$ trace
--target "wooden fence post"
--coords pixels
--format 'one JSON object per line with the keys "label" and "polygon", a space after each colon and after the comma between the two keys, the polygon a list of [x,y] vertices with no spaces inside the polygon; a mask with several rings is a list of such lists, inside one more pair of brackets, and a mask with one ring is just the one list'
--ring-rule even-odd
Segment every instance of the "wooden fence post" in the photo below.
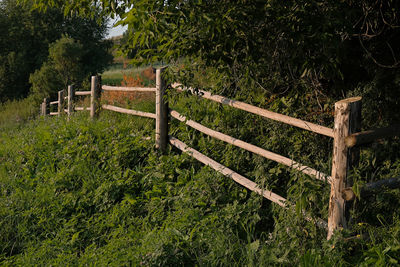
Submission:
{"label": "wooden fence post", "polygon": [[45,113],[45,101],[43,101],[40,105],[40,114],[43,116],[47,115]]}
{"label": "wooden fence post", "polygon": [[58,91],[58,108],[57,113],[58,111],[58,116],[62,116],[61,115],[64,111],[63,105],[64,103],[64,91],[62,90],[60,91]]}
{"label": "wooden fence post", "polygon": [[165,152],[168,142],[168,104],[165,98],[166,96],[165,91],[166,87],[165,82],[162,77],[162,74],[165,68],[161,68],[156,70],[156,127],[155,140],[156,148],[160,150],[163,154]]}
{"label": "wooden fence post", "polygon": [[352,186],[352,181],[348,180],[347,177],[349,171],[352,166],[357,163],[359,154],[356,149],[353,150],[348,148],[345,144],[345,138],[355,132],[360,131],[361,125],[361,97],[354,97],[335,102],[334,142],[333,147],[332,170],[332,179],[329,206],[328,229],[327,239],[329,240],[332,236],[335,230],[341,228],[347,228],[347,224],[346,215],[348,212],[343,194],[346,187]]}
{"label": "wooden fence post", "polygon": [[74,93],[75,93],[74,89],[72,85],[69,85],[68,87],[68,91],[67,106],[68,104],[67,111],[68,117],[70,117],[74,111],[73,103]]}
{"label": "wooden fence post", "polygon": [[90,117],[93,118],[97,118],[99,114],[100,108],[98,107],[100,107],[99,103],[101,91],[101,76],[92,76],[91,79],[91,91],[90,110]]}
{"label": "wooden fence post", "polygon": [[42,105],[42,114],[45,116],[49,114],[49,98],[44,98]]}

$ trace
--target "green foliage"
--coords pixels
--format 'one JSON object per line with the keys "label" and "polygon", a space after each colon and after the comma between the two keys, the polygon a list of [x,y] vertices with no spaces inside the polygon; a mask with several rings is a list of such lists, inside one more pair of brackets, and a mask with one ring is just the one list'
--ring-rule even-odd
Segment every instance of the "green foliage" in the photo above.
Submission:
{"label": "green foliage", "polygon": [[[373,1],[305,1],[250,1],[246,0],[236,1],[227,0],[209,1],[200,0],[192,1],[170,0],[166,2],[142,0],[132,3],[128,1],[93,0],[74,0],[62,5],[66,13],[74,11],[83,15],[92,14],[94,3],[100,3],[104,14],[117,15],[121,17],[121,24],[128,25],[128,30],[123,40],[122,47],[124,51],[132,56],[137,64],[145,63],[164,62],[171,64],[179,60],[185,60],[183,69],[202,71],[208,68],[215,78],[214,89],[218,92],[228,96],[249,95],[256,98],[260,93],[269,97],[276,94],[291,97],[296,94],[312,94],[311,100],[315,106],[327,97],[336,100],[360,93],[367,102],[376,104],[365,106],[368,114],[372,114],[378,104],[381,115],[380,120],[372,120],[365,123],[370,127],[388,124],[393,120],[399,121],[399,95],[400,21],[397,12],[400,7],[397,0]],[[57,1],[35,0],[35,7],[43,9],[60,5]],[[174,76],[174,80],[184,80],[195,86],[189,71],[182,75]]]}
{"label": "green foliage", "polygon": [[[285,210],[242,188],[232,181],[184,154],[172,149],[162,156],[153,150],[153,140],[144,140],[143,136],[153,136],[154,121],[103,111],[98,121],[89,121],[85,113],[77,114],[68,121],[62,117],[35,119],[16,130],[16,125],[5,128],[0,134],[0,230],[1,264],[6,265],[222,265],[244,266],[297,265],[303,266],[318,265],[328,266],[353,265],[395,264],[399,260],[400,224],[398,210],[379,212],[377,224],[365,213],[355,219],[354,232],[341,232],[330,242],[325,241],[326,233],[304,218],[294,210]],[[306,204],[302,208],[312,213],[326,218],[326,206],[329,190],[320,183],[262,159],[225,146],[189,131],[183,131],[186,127],[174,123],[171,130],[183,140],[234,169],[241,168],[241,172],[285,196],[291,201],[300,203],[306,197]],[[170,103],[182,111],[191,102],[192,116],[212,121],[217,111],[229,117],[229,121],[220,121],[218,127],[232,122],[241,117],[242,113],[209,104],[209,111],[198,114],[203,103],[190,96]],[[379,164],[382,173],[393,174],[400,170],[398,160],[387,166]],[[390,201],[382,199],[359,207],[364,209],[373,203],[391,205]],[[238,130],[246,127],[233,129],[232,134],[249,134]],[[364,240],[351,237],[366,234],[370,237]],[[285,183],[291,185],[289,192],[284,192]],[[278,147],[272,139],[270,145]],[[388,194],[398,194],[396,189]]]}
{"label": "green foliage", "polygon": [[62,78],[59,74],[51,63],[45,62],[40,69],[35,71],[30,77],[30,83],[32,84],[31,91],[38,104],[44,97],[50,97],[54,99],[56,96],[58,91],[65,87]]}
{"label": "green foliage", "polygon": [[[153,122],[104,112],[96,122],[80,121],[78,116],[66,123],[62,117],[35,121],[15,136],[2,135],[0,155],[3,160],[1,182],[0,214],[3,218],[0,232],[3,263],[20,265],[213,265],[261,266],[278,265],[324,266],[383,265],[396,264],[400,257],[399,190],[387,190],[380,194],[355,201],[351,210],[350,230],[338,231],[330,241],[326,241],[326,232],[315,225],[314,219],[320,217],[326,221],[328,214],[329,186],[289,168],[206,136],[174,120],[170,123],[170,133],[192,147],[286,198],[294,207],[286,210],[263,199],[171,147],[166,155],[160,155],[151,149],[153,142],[141,139],[154,133]],[[333,127],[333,102],[346,96],[363,95],[365,103],[363,127],[386,125],[399,119],[398,99],[399,73],[395,60],[398,53],[398,2],[384,0],[379,6],[370,1],[176,1],[136,1],[132,7],[128,2],[102,0],[102,11],[107,14],[118,13],[130,27],[126,49],[137,50],[135,62],[179,61],[168,70],[169,81],[180,81],[195,88],[203,88],[277,112]],[[191,94],[176,94],[170,89],[169,105],[189,118],[214,129],[285,156],[326,173],[330,173],[332,144],[330,139],[205,100]],[[365,147],[361,152],[359,165],[349,175],[357,185],[400,174],[400,143],[398,137]],[[94,6],[90,0],[73,0],[63,4],[66,12],[93,14]],[[44,9],[57,6],[58,1],[36,0],[34,5]],[[154,104],[127,103],[133,107],[154,112]],[[310,216],[311,221],[306,220],[304,213]]]}
{"label": "green foliage", "polygon": [[14,128],[20,125],[23,126],[29,120],[34,118],[39,112],[38,107],[32,96],[21,100],[8,101],[0,104],[0,131],[10,128]]}
{"label": "green foliage", "polygon": [[82,63],[81,63],[83,55],[83,45],[80,43],[75,41],[74,39],[63,36],[63,37],[50,45],[49,50],[49,58],[50,62],[54,65],[54,69],[58,72],[59,76],[64,80],[64,89],[70,84],[76,83],[81,80],[82,80],[86,73],[82,73]]}
{"label": "green foliage", "polygon": [[68,85],[73,84],[81,84],[89,73],[85,73],[82,63],[83,52],[83,46],[71,38],[64,36],[62,38],[51,44],[50,43],[48,61],[45,62],[40,69],[35,71],[30,77],[30,82],[32,86],[31,90],[35,97],[40,100],[44,97],[55,96],[59,90],[67,88]]}
{"label": "green foliage", "polygon": [[[32,85],[31,91],[36,99],[40,100],[44,97],[52,97],[56,96],[57,92],[62,89],[66,89],[68,85],[74,85],[78,88],[83,86],[83,85],[93,73],[101,72],[105,67],[105,65],[92,65],[88,68],[85,64],[84,59],[86,55],[85,46],[78,41],[64,35],[62,38],[51,44],[50,43],[48,60],[43,63],[42,67],[30,76],[30,82]],[[109,59],[109,54],[105,51],[102,52],[106,53],[102,56]],[[104,64],[108,64],[110,62],[105,61]]]}
{"label": "green foliage", "polygon": [[107,31],[107,18],[96,15],[94,19],[82,18],[70,13],[65,18],[62,9],[52,8],[42,13],[32,9],[32,2],[28,1],[23,4],[16,0],[5,0],[0,2],[0,25],[2,30],[0,34],[0,102],[26,97],[30,91],[29,76],[40,69],[43,63],[47,60],[49,51],[49,45],[62,37],[62,35],[67,35],[81,43],[84,51],[81,61],[83,65],[83,73],[97,74],[103,70],[106,65],[110,62],[111,58],[108,51],[112,43],[103,40]]}

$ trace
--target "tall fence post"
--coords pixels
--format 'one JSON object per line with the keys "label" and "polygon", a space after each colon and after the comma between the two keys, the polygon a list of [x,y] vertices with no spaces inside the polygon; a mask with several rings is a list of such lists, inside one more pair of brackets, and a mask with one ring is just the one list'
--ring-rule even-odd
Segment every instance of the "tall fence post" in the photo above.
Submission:
{"label": "tall fence post", "polygon": [[68,88],[67,106],[67,113],[69,118],[72,114],[74,110],[73,104],[73,100],[75,92],[73,86],[74,85],[69,85]]}
{"label": "tall fence post", "polygon": [[164,81],[162,75],[164,68],[156,69],[156,125],[155,142],[156,148],[160,150],[163,154],[166,150],[168,139],[168,104],[166,100],[165,95],[166,86]]}
{"label": "tall fence post", "polygon": [[347,177],[349,171],[352,166],[358,162],[359,152],[355,149],[349,149],[345,144],[345,138],[355,132],[360,131],[361,125],[361,97],[352,97],[335,103],[334,141],[333,147],[332,170],[332,179],[329,206],[328,229],[327,239],[330,239],[336,229],[347,228],[347,223],[346,216],[348,213],[348,206],[346,209],[346,203],[343,194],[346,187],[352,186],[352,182]]}
{"label": "tall fence post", "polygon": [[44,98],[45,106],[45,115],[49,115],[50,113],[50,98]]}
{"label": "tall fence post", "polygon": [[58,116],[62,116],[61,115],[64,111],[63,105],[64,103],[64,91],[62,90],[60,91],[58,91],[58,106],[57,113],[58,111]]}
{"label": "tall fence post", "polygon": [[91,90],[90,109],[90,117],[93,118],[97,118],[99,114],[100,109],[99,108],[100,97],[101,91],[101,76],[92,76],[91,79]]}
{"label": "tall fence post", "polygon": [[42,105],[42,115],[45,116],[49,114],[49,98],[44,98]]}

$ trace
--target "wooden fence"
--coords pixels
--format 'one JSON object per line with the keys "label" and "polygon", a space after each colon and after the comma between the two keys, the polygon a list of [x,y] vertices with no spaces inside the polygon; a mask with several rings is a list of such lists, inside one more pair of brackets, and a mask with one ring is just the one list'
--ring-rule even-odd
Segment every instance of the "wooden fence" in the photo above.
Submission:
{"label": "wooden fence", "polygon": [[[156,69],[156,88],[130,87],[114,87],[101,84],[101,77],[91,76],[91,91],[74,91],[73,86],[68,86],[68,94],[65,98],[63,90],[58,93],[58,100],[50,102],[46,97],[41,105],[41,115],[60,115],[66,112],[69,116],[75,111],[89,110],[91,118],[96,118],[101,109],[155,119],[156,123],[155,132],[155,145],[161,152],[165,152],[168,143],[214,169],[252,191],[285,208],[292,208],[291,204],[284,198],[270,191],[260,187],[254,182],[190,147],[174,137],[168,135],[168,121],[170,117],[174,118],[199,131],[210,136],[236,146],[292,168],[330,184],[331,188],[329,206],[328,222],[319,219],[314,219],[308,216],[303,212],[307,220],[311,220],[319,226],[327,228],[327,236],[329,240],[336,229],[347,228],[346,210],[348,209],[348,202],[354,199],[355,195],[351,188],[353,182],[348,179],[348,174],[352,166],[356,164],[359,158],[360,145],[368,143],[380,138],[400,135],[400,129],[399,125],[370,131],[360,132],[361,126],[361,97],[348,98],[335,103],[335,116],[333,129],[295,118],[270,111],[241,102],[200,90],[195,91],[201,97],[273,120],[329,137],[333,139],[333,152],[331,176],[293,160],[214,130],[206,127],[181,115],[177,111],[169,109],[166,99],[166,85],[162,77],[163,69]],[[156,114],[117,107],[112,105],[100,104],[100,96],[102,91],[147,92],[156,92]],[[372,194],[385,187],[394,188],[400,187],[400,177],[387,179],[365,185],[360,191],[362,195]],[[86,96],[90,96],[90,107],[74,107],[74,96]],[[193,90],[175,82],[170,86],[178,91]],[[57,112],[49,112],[49,105],[57,105]],[[64,109],[64,102],[67,98],[67,109]]]}

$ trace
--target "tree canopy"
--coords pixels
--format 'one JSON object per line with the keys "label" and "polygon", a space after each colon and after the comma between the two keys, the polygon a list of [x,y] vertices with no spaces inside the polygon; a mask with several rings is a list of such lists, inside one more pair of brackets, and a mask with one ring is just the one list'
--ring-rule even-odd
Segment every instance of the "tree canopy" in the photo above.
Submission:
{"label": "tree canopy", "polygon": [[83,53],[81,62],[84,69],[84,73],[91,73],[95,74],[103,69],[110,59],[107,51],[111,44],[103,40],[107,32],[107,18],[93,11],[93,18],[85,18],[72,14],[65,16],[63,10],[59,7],[48,8],[44,13],[34,9],[31,2],[20,3],[16,0],[4,0],[0,2],[0,24],[1,28],[0,37],[0,102],[10,99],[21,98],[27,96],[30,90],[29,77],[35,70],[40,68],[47,59],[49,51],[49,45],[59,39],[63,34],[67,35],[81,43],[83,47]]}
{"label": "tree canopy", "polygon": [[[370,96],[370,105],[377,103],[377,97],[384,98],[390,107],[398,106],[400,79],[400,20],[398,13],[400,2],[395,0],[369,1],[370,0],[350,1],[320,0],[316,1],[244,0],[237,1],[227,0],[197,0],[193,1],[173,0],[162,1],[156,0],[121,1],[113,0],[73,0],[68,2],[49,0],[34,0],[35,7],[42,9],[61,5],[66,14],[74,12],[84,15],[92,14],[95,7],[101,8],[103,14],[121,16],[121,23],[129,26],[127,42],[123,48],[127,51],[135,51],[134,61],[139,64],[163,61],[168,63],[187,58],[185,68],[194,67],[198,69],[212,68],[213,75],[219,75],[216,80],[220,80],[219,89],[228,94],[235,94],[247,88],[252,88],[270,94],[279,94],[302,93],[312,90],[318,95],[339,98],[358,93]],[[383,117],[386,111],[380,108]]]}

